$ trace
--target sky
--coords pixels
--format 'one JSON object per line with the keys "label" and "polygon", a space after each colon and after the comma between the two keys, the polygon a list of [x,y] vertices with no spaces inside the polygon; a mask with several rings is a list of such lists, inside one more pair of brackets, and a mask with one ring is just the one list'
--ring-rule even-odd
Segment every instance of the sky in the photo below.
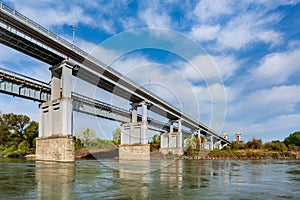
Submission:
{"label": "sky", "polygon": [[[85,1],[75,0],[53,1],[28,0],[22,1],[12,0],[3,2],[44,27],[72,42],[72,30],[71,25],[76,26],[75,45],[86,51],[183,111],[220,133],[228,133],[230,140],[235,140],[235,132],[241,132],[243,140],[247,141],[254,137],[264,141],[281,140],[300,128],[300,1],[294,0],[263,1],[247,0],[242,1],[232,0],[199,0],[187,1],[167,0],[135,1],[131,0],[109,1]],[[0,66],[48,82],[51,77],[48,65],[2,45],[0,45]],[[10,112],[28,114],[33,120],[38,120],[39,112],[37,103],[0,94],[0,110],[4,113]],[[102,137],[120,125],[74,112],[75,131],[88,127],[94,128]],[[108,102],[129,108],[128,102],[102,91],[79,80],[74,79],[74,91]],[[158,117],[153,113],[149,112],[150,117]]]}

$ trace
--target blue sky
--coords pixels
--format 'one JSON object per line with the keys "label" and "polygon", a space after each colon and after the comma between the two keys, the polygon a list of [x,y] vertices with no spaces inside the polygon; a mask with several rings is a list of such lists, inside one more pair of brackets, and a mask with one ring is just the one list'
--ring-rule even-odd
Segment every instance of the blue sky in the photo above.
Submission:
{"label": "blue sky", "polygon": [[[206,57],[200,54],[188,59],[190,63],[174,53],[155,49],[140,49],[124,54],[112,63],[113,67],[181,109],[210,126],[220,128],[219,132],[227,132],[233,141],[235,132],[241,132],[244,141],[255,137],[267,141],[285,138],[288,134],[300,129],[300,19],[300,1],[255,1],[247,0],[241,1],[225,0],[221,1],[207,0],[181,1],[173,0],[159,1],[155,0],[149,1],[79,1],[75,0],[55,1],[49,0],[45,1],[29,0],[23,1],[14,0],[3,2],[21,13],[72,42],[72,31],[69,25],[76,25],[76,45],[88,52],[96,53],[106,62],[120,54],[120,48],[125,46],[109,46],[111,38],[115,39],[125,31],[148,27],[163,30],[153,37],[158,38],[173,35],[181,35],[200,45],[207,53]],[[30,75],[47,82],[51,79],[47,65],[1,45],[0,52],[0,64],[7,68]],[[0,94],[0,109],[4,112],[16,112],[25,113],[38,120],[38,111],[36,103]],[[107,127],[117,128],[117,124],[80,115],[75,113],[77,119],[84,124],[77,127],[91,126],[95,122],[100,127],[99,132],[106,132],[111,131]],[[102,100],[112,101],[109,95],[95,89],[89,92],[80,90],[87,95],[97,96]],[[198,66],[204,77],[195,74],[191,63]],[[221,81],[215,82],[209,82],[216,76],[221,77]],[[211,62],[218,72],[211,70]],[[224,124],[221,116],[226,113]],[[183,51],[193,51],[192,47]],[[225,96],[220,95],[224,89]],[[77,84],[85,85],[78,80]],[[221,106],[225,102],[226,108]],[[212,122],[215,117],[217,122]],[[79,86],[85,88],[90,86]],[[113,101],[122,101],[118,99]]]}

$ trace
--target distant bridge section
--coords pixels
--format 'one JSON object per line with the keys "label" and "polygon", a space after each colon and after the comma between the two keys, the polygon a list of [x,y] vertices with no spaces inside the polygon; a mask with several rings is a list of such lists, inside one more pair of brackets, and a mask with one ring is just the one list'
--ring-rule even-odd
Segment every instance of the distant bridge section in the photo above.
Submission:
{"label": "distant bridge section", "polygon": [[[41,81],[0,67],[0,92],[3,93],[31,100],[42,103],[50,100],[51,96],[51,88],[50,83],[46,83]],[[107,103],[90,98],[73,92],[72,94],[73,104],[73,111],[79,112],[119,122],[124,123],[130,122],[131,118],[131,112],[127,110],[111,105]],[[165,132],[169,131],[169,125],[167,124],[148,117],[149,129],[156,131]],[[184,129],[183,132],[186,134],[190,134],[192,131]],[[139,120],[141,120],[142,116],[138,115]]]}

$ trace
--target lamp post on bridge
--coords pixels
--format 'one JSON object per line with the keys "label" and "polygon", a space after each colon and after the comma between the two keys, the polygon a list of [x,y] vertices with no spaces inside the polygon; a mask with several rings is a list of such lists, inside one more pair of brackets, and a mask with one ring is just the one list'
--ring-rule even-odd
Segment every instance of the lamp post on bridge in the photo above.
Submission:
{"label": "lamp post on bridge", "polygon": [[75,38],[76,26],[71,25],[72,31],[72,47],[74,51],[75,48]]}

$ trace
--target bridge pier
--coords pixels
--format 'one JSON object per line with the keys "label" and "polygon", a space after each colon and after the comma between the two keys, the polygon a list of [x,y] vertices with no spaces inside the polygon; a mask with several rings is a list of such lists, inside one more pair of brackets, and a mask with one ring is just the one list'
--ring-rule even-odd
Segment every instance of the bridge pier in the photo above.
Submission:
{"label": "bridge pier", "polygon": [[178,131],[176,132],[174,132],[174,128],[173,121],[171,121],[170,130],[170,132],[166,132],[161,135],[161,145],[160,152],[165,155],[171,153],[175,155],[183,155],[182,135],[181,127],[181,119],[177,120],[178,126]]}
{"label": "bridge pier", "polygon": [[[148,133],[147,110],[147,102],[144,101],[140,103],[133,103],[132,106],[132,117],[131,122],[123,124],[121,127],[121,144],[119,148],[119,159],[122,160],[150,160],[150,146],[148,143]],[[142,121],[138,123],[137,111],[137,107],[139,106],[143,107],[142,108]]]}
{"label": "bridge pier", "polygon": [[36,160],[71,162],[75,161],[75,138],[72,134],[72,100],[71,96],[72,86],[72,74],[73,64],[67,61],[65,61],[51,68],[52,72],[52,79],[51,100],[40,105],[40,115],[39,132],[39,136],[36,141]]}

